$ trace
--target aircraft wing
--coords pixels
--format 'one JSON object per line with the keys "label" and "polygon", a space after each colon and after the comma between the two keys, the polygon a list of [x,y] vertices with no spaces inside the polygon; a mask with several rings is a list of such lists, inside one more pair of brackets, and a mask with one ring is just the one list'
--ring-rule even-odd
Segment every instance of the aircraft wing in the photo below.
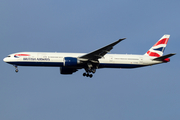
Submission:
{"label": "aircraft wing", "polygon": [[106,46],[94,51],[84,55],[78,58],[81,58],[79,59],[93,60],[97,61],[99,58],[103,58],[102,57],[113,49],[113,45],[114,46],[123,40],[127,38],[123,38],[118,40],[117,41],[110,44]]}

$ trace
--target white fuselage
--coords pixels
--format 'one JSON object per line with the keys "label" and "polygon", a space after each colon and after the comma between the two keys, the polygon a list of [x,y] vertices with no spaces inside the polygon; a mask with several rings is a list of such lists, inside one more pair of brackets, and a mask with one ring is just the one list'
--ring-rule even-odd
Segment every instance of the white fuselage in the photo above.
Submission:
{"label": "white fuselage", "polygon": [[[18,53],[10,54],[8,57],[4,58],[4,61],[10,64],[17,66],[48,66],[59,67],[63,67],[64,65],[64,58],[67,57],[72,57],[77,58],[81,56],[85,55],[85,53],[61,53],[43,52],[22,52]],[[156,57],[152,57],[144,55],[137,55],[119,54],[106,54],[105,56],[100,59],[99,60],[99,64],[98,68],[133,68],[140,67],[157,64],[162,63],[162,61],[154,61],[152,60]],[[72,66],[75,67],[80,68],[82,67],[78,65],[76,66]]]}
{"label": "white fuselage", "polygon": [[86,73],[83,73],[83,77],[84,76],[92,78],[97,69],[102,68],[134,68],[148,66],[162,63],[166,62],[165,63],[170,61],[169,57],[170,57],[176,54],[175,53],[167,54],[168,55],[163,55],[163,53],[169,39],[170,35],[165,35],[154,45],[143,55],[139,55],[117,54],[108,54],[113,48],[114,46],[123,40],[125,40],[125,38],[120,39],[110,44],[96,50],[89,53],[66,53],[38,52],[22,52],[11,54],[4,58],[4,62],[11,64],[15,67],[15,71],[17,74],[18,70],[17,66],[41,66],[56,67],[60,67],[60,74],[72,74],[80,69],[84,69]]}

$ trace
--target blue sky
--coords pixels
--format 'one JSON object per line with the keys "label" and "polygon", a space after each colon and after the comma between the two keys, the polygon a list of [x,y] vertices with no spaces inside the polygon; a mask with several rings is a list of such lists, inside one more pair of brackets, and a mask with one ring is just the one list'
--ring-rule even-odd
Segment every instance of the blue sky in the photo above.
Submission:
{"label": "blue sky", "polygon": [[[119,119],[126,120],[150,120],[154,119],[167,120],[171,119],[175,120],[179,120],[180,100],[179,89],[180,83],[179,64],[180,36],[179,32],[180,28],[180,17],[179,13],[180,9],[180,1],[176,0],[172,1],[166,0],[162,1],[158,0],[148,1],[140,0],[136,1],[130,0],[104,0],[94,1],[80,0],[76,1],[68,0],[20,0],[16,1],[12,0],[2,0],[0,6],[0,13],[1,17],[0,22],[0,44],[1,64],[0,95],[0,119],[5,120],[13,119],[14,120],[37,120],[41,119],[46,120],[52,119],[57,120],[61,119],[64,120],[97,120],[101,119],[106,120],[112,119],[115,120]],[[134,69],[104,69],[98,70],[92,79],[81,76],[84,71],[83,69],[69,76],[60,75],[59,68],[37,67],[19,67],[19,73],[15,73],[14,67],[3,62],[2,59],[11,53],[24,51],[45,52],[89,52],[95,50],[119,39],[120,38],[128,38],[115,46],[111,53],[127,54],[144,54],[160,38],[165,34],[170,34],[171,36],[164,54],[173,53],[178,53],[171,58],[171,62],[154,66]]]}

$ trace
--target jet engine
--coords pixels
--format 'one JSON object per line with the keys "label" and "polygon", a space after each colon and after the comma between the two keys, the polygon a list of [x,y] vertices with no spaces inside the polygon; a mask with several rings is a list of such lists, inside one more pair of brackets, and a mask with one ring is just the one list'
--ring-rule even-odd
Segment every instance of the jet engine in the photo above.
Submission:
{"label": "jet engine", "polygon": [[72,68],[60,67],[60,74],[71,74],[77,71],[77,69]]}
{"label": "jet engine", "polygon": [[70,67],[71,66],[75,66],[79,64],[80,62],[77,58],[69,57],[65,57],[64,60],[64,64],[63,62],[64,66]]}

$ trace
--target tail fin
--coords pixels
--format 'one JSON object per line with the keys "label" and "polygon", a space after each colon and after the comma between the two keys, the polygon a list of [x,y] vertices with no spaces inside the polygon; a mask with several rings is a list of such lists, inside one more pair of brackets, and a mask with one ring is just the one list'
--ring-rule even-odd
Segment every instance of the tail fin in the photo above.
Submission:
{"label": "tail fin", "polygon": [[146,55],[154,57],[158,57],[162,56],[168,42],[170,35],[164,35],[156,44],[149,49],[149,51],[148,51],[143,55]]}

